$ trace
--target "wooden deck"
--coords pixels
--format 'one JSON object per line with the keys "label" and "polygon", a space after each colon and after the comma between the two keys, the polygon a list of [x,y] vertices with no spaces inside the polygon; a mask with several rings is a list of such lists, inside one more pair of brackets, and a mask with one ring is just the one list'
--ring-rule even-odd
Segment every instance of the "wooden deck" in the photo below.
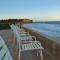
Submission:
{"label": "wooden deck", "polygon": [[[12,30],[0,30],[0,34],[3,38],[8,47],[13,58],[13,60],[18,60],[18,51],[16,51],[17,46],[15,42],[15,45],[13,45],[14,37],[12,32],[10,31]],[[37,51],[31,51],[33,52],[29,51],[28,51],[26,52],[21,52],[21,60],[40,60],[40,56],[37,57],[36,52]]]}
{"label": "wooden deck", "polygon": [[13,46],[13,36],[11,32],[11,30],[0,30],[0,34],[3,38],[5,41],[5,42],[7,45],[13,58],[13,60],[18,60],[18,55],[16,51],[16,46]]}

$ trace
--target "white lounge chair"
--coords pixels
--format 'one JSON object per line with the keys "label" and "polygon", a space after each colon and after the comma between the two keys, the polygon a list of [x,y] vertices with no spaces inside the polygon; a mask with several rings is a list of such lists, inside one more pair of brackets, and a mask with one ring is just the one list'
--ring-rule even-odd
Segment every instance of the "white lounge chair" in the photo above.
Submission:
{"label": "white lounge chair", "polygon": [[0,60],[13,60],[8,48],[7,47],[4,41],[0,35]]}
{"label": "white lounge chair", "polygon": [[[20,60],[20,52],[22,51],[23,53],[23,51],[36,50],[40,53],[41,59],[42,60],[43,60],[42,53],[43,47],[42,47],[40,42],[38,41],[36,41],[36,38],[33,36],[35,38],[35,41],[32,40],[32,35],[31,37],[28,33],[26,34],[27,33],[22,31],[20,34],[20,31],[16,28],[17,29],[13,29],[14,25],[12,28],[14,32],[16,35],[15,35],[17,39],[19,46],[19,60]],[[29,42],[27,43],[22,44],[22,43],[23,39],[25,43],[25,40],[27,42]],[[15,25],[15,27],[16,27],[16,26]],[[29,39],[30,39],[31,40],[29,40]],[[18,45],[17,44],[17,46],[18,46]],[[37,54],[38,56],[38,53]],[[27,41],[27,40],[28,40],[28,41]]]}

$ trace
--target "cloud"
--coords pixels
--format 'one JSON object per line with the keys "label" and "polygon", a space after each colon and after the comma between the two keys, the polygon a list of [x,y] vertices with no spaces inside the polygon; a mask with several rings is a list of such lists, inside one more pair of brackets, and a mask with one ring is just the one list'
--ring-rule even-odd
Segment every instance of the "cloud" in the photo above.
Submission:
{"label": "cloud", "polygon": [[50,17],[46,17],[49,19],[60,19],[60,16],[48,16]]}

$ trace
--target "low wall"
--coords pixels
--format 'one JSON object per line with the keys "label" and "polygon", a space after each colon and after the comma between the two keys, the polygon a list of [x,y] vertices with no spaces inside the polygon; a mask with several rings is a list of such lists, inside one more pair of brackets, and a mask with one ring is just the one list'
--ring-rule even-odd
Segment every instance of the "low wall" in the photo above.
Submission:
{"label": "low wall", "polygon": [[44,60],[60,60],[60,44],[55,41],[52,39],[48,38],[43,35],[42,35],[39,33],[38,33],[26,28],[25,29],[24,27],[25,31],[29,32],[32,36],[36,36],[37,40],[41,42],[41,43],[44,48],[43,55],[44,53]]}

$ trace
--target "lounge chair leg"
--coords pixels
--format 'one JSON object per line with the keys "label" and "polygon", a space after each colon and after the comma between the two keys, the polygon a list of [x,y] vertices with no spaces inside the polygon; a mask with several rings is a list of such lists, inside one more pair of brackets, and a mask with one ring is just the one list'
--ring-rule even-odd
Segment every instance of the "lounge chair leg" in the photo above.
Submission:
{"label": "lounge chair leg", "polygon": [[39,51],[41,58],[41,60],[43,60],[43,57],[42,50]]}
{"label": "lounge chair leg", "polygon": [[38,57],[38,53],[37,51],[37,55]]}
{"label": "lounge chair leg", "polygon": [[37,57],[39,54],[37,50],[37,52]]}

